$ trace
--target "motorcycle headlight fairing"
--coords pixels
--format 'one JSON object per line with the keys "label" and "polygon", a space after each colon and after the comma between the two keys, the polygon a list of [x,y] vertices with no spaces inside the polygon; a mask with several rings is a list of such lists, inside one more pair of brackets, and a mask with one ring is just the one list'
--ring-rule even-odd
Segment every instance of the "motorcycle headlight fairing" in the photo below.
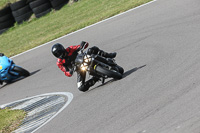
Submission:
{"label": "motorcycle headlight fairing", "polygon": [[85,57],[84,55],[84,62],[89,63],[91,60],[91,56],[90,55],[86,55]]}
{"label": "motorcycle headlight fairing", "polygon": [[88,65],[85,63],[83,64],[81,64],[81,69],[82,71],[86,71],[88,69]]}

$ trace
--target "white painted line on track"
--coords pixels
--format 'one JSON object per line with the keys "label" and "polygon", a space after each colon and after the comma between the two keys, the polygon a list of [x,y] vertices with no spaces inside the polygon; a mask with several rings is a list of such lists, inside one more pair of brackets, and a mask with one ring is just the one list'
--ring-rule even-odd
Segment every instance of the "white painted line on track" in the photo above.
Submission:
{"label": "white painted line on track", "polygon": [[89,28],[104,22],[112,19],[127,13],[135,10],[142,7],[150,4],[157,1],[158,0],[153,0],[149,2],[139,6],[133,8],[124,12],[111,17],[104,20],[98,22],[94,24],[88,26],[79,30],[75,31],[63,36],[48,42],[39,46],[38,46],[26,51],[19,54],[11,57],[12,58],[14,58],[21,55],[36,49],[46,45],[50,43],[58,40],[63,38],[74,34],[81,31]]}
{"label": "white painted line on track", "polygon": [[39,109],[35,109],[28,113],[28,116],[31,116],[37,113],[38,113],[46,108],[50,107],[48,106],[53,106],[58,104],[58,103],[62,102],[63,99],[62,98],[58,98],[58,99],[50,103],[45,104],[40,107]]}
{"label": "white painted line on track", "polygon": [[35,96],[27,98],[13,102],[6,104],[0,106],[0,108],[4,108],[8,107],[12,109],[22,109],[26,111],[27,112],[27,116],[26,117],[23,121],[20,127],[14,131],[12,132],[16,133],[20,133],[23,132],[32,133],[36,131],[40,128],[46,124],[54,118],[69,105],[73,98],[73,94],[68,92],[56,92],[52,93],[49,93]]}
{"label": "white painted line on track", "polygon": [[24,103],[20,106],[18,106],[11,109],[21,109],[26,107],[32,104],[45,98],[46,97],[38,97],[36,98],[31,100]]}

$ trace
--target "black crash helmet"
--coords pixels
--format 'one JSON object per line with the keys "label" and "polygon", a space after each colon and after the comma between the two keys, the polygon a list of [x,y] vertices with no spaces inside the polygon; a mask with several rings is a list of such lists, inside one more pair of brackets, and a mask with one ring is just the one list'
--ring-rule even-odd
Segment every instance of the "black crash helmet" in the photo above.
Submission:
{"label": "black crash helmet", "polygon": [[56,57],[62,59],[64,58],[65,54],[66,53],[67,53],[66,49],[63,47],[64,46],[58,43],[57,43],[53,45],[52,48],[52,54]]}

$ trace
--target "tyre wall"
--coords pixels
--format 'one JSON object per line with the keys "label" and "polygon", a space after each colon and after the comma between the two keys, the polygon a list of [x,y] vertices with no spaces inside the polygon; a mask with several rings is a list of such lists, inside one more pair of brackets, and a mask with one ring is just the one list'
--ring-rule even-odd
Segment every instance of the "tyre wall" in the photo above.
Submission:
{"label": "tyre wall", "polygon": [[12,12],[10,6],[9,6],[5,7],[5,8],[0,10],[0,34],[7,30],[9,28],[13,26],[15,22],[14,18],[12,14]]}
{"label": "tyre wall", "polygon": [[[11,4],[10,5],[0,10],[0,34],[1,34],[14,25],[16,21],[19,24],[24,23],[22,22],[29,20],[33,13],[34,15],[35,13],[36,18],[39,18],[45,15],[50,12],[51,12],[52,9],[57,10],[59,10],[70,1],[68,0],[21,0]],[[74,0],[72,1],[76,2],[79,0]]]}
{"label": "tyre wall", "polygon": [[13,16],[15,20],[18,24],[22,23],[23,21],[27,21],[31,16],[33,13],[28,3],[27,4],[27,0],[23,0],[19,1],[10,5],[10,7],[12,11]]}
{"label": "tyre wall", "polygon": [[52,7],[49,0],[36,0],[29,3],[29,4],[32,10],[36,17],[37,18],[41,17],[45,15],[51,11],[52,9]]}
{"label": "tyre wall", "polygon": [[53,9],[58,10],[62,8],[63,6],[69,2],[69,0],[50,0],[50,2],[52,6]]}

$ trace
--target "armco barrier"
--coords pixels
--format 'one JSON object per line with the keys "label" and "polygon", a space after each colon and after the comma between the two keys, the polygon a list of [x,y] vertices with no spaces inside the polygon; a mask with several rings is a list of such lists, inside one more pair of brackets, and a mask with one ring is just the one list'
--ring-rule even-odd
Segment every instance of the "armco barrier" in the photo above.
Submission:
{"label": "armco barrier", "polygon": [[[32,15],[34,13],[36,17],[37,18],[41,17],[45,15],[51,11],[53,9],[58,10],[62,8],[63,6],[69,2],[69,0],[21,0],[11,4],[10,5],[0,10],[0,34],[1,34],[7,30],[9,28],[13,26],[16,21],[19,25],[20,24],[24,21],[27,21]],[[72,1],[76,2],[79,0],[74,0]]]}

